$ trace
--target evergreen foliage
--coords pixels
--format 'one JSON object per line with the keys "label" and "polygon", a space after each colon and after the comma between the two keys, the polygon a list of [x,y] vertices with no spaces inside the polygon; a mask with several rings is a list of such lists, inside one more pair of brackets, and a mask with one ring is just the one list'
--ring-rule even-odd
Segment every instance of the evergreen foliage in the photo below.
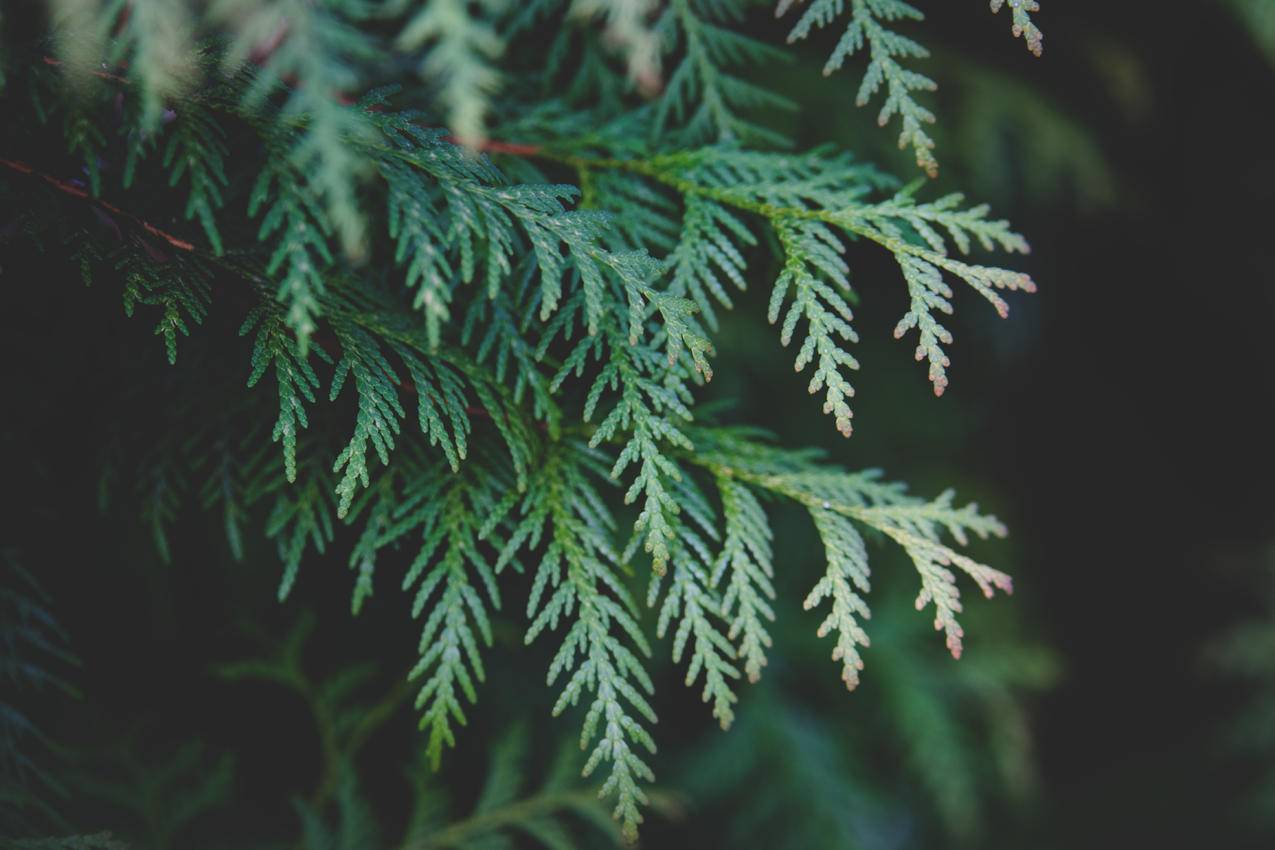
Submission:
{"label": "evergreen foliage", "polygon": [[0,698],[0,804],[0,828],[11,835],[26,831],[50,817],[57,821],[55,799],[64,798],[67,791],[44,763],[41,752],[48,744],[30,704],[33,694],[55,690],[71,696],[76,693],[64,670],[76,662],[69,650],[67,636],[49,610],[47,600],[33,576],[21,566],[17,551],[3,550],[0,557],[6,580],[0,591],[0,646],[5,650],[0,657],[0,679],[5,683],[4,698]]}
{"label": "evergreen foliage", "polygon": [[1251,33],[1253,37],[1266,53],[1269,59],[1275,62],[1275,8],[1261,0],[1230,0],[1229,5]]}
{"label": "evergreen foliage", "polygon": [[[988,802],[1030,793],[1036,777],[1022,750],[1008,744],[1023,728],[1022,698],[1049,685],[1059,674],[1050,654],[1027,642],[990,646],[955,666],[917,648],[916,641],[927,641],[924,625],[899,605],[884,604],[872,622],[880,673],[857,696],[861,722],[848,723],[834,703],[820,708],[794,697],[773,680],[763,680],[743,705],[731,736],[710,736],[688,756],[684,782],[721,833],[714,833],[733,845],[800,849],[812,846],[891,848],[932,842],[917,818],[918,809],[932,812],[944,835],[977,847],[983,842]],[[880,777],[854,770],[854,765],[875,757],[887,759],[909,778],[907,801],[883,787]],[[745,736],[749,746],[733,746],[729,738],[737,733]],[[883,582],[887,598],[895,598],[889,582]]]}
{"label": "evergreen foliage", "polygon": [[[1040,11],[1040,5],[1034,0],[1010,0],[1009,5],[1011,20],[1011,31],[1015,38],[1021,37],[1029,51],[1039,57],[1043,52],[1043,34],[1032,21],[1031,14]],[[993,13],[998,13],[1005,4],[1005,0],[990,0],[990,8]]]}
{"label": "evergreen foliage", "polygon": [[[924,14],[918,7],[902,0],[811,0],[797,20],[788,36],[789,43],[804,39],[814,30],[830,26],[849,8],[851,19],[823,69],[825,76],[839,70],[847,59],[859,53],[867,53],[868,64],[856,96],[857,106],[866,106],[884,87],[885,99],[877,121],[883,127],[897,115],[901,123],[899,148],[912,147],[917,164],[931,176],[937,176],[938,162],[933,153],[934,143],[924,126],[935,122],[934,112],[917,101],[915,92],[932,92],[938,87],[934,80],[909,66],[927,58],[930,52],[919,43],[896,29],[898,22],[923,20]],[[1039,57],[1043,51],[1043,35],[1032,21],[1030,13],[1039,11],[1039,4],[1031,0],[1009,0],[1013,36],[1023,38],[1029,50]],[[779,0],[777,15],[782,16],[803,0]],[[991,11],[997,14],[1005,4],[1005,0],[990,0]]]}
{"label": "evergreen foliage", "polygon": [[1263,603],[1259,616],[1242,621],[1208,641],[1201,659],[1213,675],[1221,677],[1242,688],[1243,697],[1230,712],[1225,730],[1218,743],[1232,769],[1244,764],[1251,765],[1253,779],[1228,815],[1257,824],[1265,830],[1275,826],[1275,741],[1271,727],[1272,710],[1275,706],[1275,652],[1275,624],[1270,617],[1275,605],[1272,578],[1275,573],[1269,562],[1263,566],[1256,596]]}
{"label": "evergreen foliage", "polygon": [[[414,680],[428,760],[437,767],[480,694],[503,594],[529,576],[524,642],[555,642],[547,677],[557,716],[583,704],[580,743],[626,839],[635,839],[657,766],[650,642],[634,573],[649,560],[655,629],[723,729],[734,721],[742,679],[759,680],[785,607],[772,586],[777,566],[766,501],[787,500],[807,511],[826,555],[805,599],[849,689],[857,686],[868,648],[869,540],[897,543],[919,573],[918,610],[930,604],[953,657],[962,653],[960,573],[989,597],[1011,579],[963,552],[969,538],[1004,535],[1001,523],[950,494],[923,500],[869,472],[846,472],[816,452],[783,450],[752,430],[720,425],[695,402],[712,375],[713,337],[738,291],[776,265],[768,315],[840,433],[850,436],[855,300],[878,284],[850,278],[859,256],[883,248],[899,266],[909,304],[894,336],[914,331],[936,395],[948,386],[952,280],[962,281],[1006,316],[1006,292],[1034,290],[1030,276],[983,263],[985,252],[1027,253],[1027,242],[984,207],[950,194],[934,200],[836,149],[794,150],[763,118],[787,101],[751,80],[751,70],[785,54],[740,30],[750,4],[713,0],[579,2],[374,4],[355,0],[194,3],[51,4],[50,25],[60,55],[40,62],[45,40],[6,45],[0,151],[5,202],[30,200],[22,231],[64,238],[97,286],[119,286],[125,310],[154,320],[169,362],[211,377],[176,385],[167,438],[125,437],[140,512],[165,560],[180,558],[165,534],[188,497],[222,511],[230,551],[238,558],[253,526],[275,541],[282,564],[279,598],[296,597],[311,555],[349,537],[353,613],[373,607],[376,575],[391,569],[422,627]],[[926,51],[895,27],[921,14],[900,0],[812,0],[789,34],[794,42],[850,10],[850,22],[825,71],[864,51],[870,59],[858,100],[885,92],[881,123],[897,115],[921,166],[932,173],[931,113],[913,97],[934,84],[912,66]],[[468,823],[408,846],[486,846],[487,833],[516,826],[546,846],[561,846],[560,812],[593,813],[592,803],[560,791],[561,775],[521,805],[502,754]],[[330,780],[341,820],[304,809],[313,847],[374,846],[355,788]],[[1013,28],[1039,53],[1034,3],[1012,2]],[[559,34],[545,62],[535,34],[548,20]],[[293,655],[269,677],[299,687]],[[566,95],[534,98],[566,78]],[[199,755],[182,754],[174,770],[189,771]],[[238,338],[211,316],[233,315]]]}
{"label": "evergreen foliage", "polygon": [[[508,847],[520,835],[549,850],[597,846],[590,838],[601,838],[607,846],[619,846],[621,833],[592,788],[580,786],[578,758],[568,747],[559,748],[546,774],[530,787],[525,776],[529,743],[524,728],[516,723],[492,746],[483,784],[469,811],[428,770],[407,777],[412,806],[401,833],[393,839],[369,808],[368,791],[354,765],[369,741],[382,734],[408,694],[401,683],[377,697],[378,677],[372,665],[352,666],[320,681],[310,672],[315,623],[312,617],[301,616],[281,644],[265,643],[259,655],[222,665],[215,672],[228,683],[259,683],[289,691],[311,714],[321,766],[314,793],[294,799],[303,847],[334,850]],[[119,813],[130,828],[123,839],[106,832],[31,839],[0,839],[0,847],[48,850],[155,850],[182,845],[214,816],[226,811],[235,783],[246,778],[230,757],[211,760],[196,741],[171,752],[143,755],[146,744],[132,735],[110,751],[94,754],[70,776],[73,795]],[[17,834],[16,823],[5,826]]]}
{"label": "evergreen foliage", "polygon": [[[410,775],[412,806],[402,837],[392,841],[372,813],[354,765],[360,750],[395,713],[409,692],[400,684],[374,702],[368,702],[369,684],[376,678],[372,665],[355,666],[326,681],[318,681],[307,671],[307,649],[316,627],[312,618],[300,618],[285,642],[263,656],[222,666],[220,673],[231,681],[255,680],[273,683],[296,693],[306,702],[315,719],[325,766],[314,795],[296,802],[306,847],[339,850],[364,850],[368,848],[507,847],[513,834],[521,834],[550,849],[580,847],[578,823],[583,822],[606,836],[608,845],[619,844],[619,831],[592,789],[578,787],[578,765],[570,749],[562,748],[535,789],[526,788],[525,767],[528,745],[525,729],[517,723],[492,747],[483,785],[470,811],[462,817],[445,787],[427,772]],[[424,749],[433,753],[439,744],[432,736]],[[324,803],[333,802],[331,817]]]}

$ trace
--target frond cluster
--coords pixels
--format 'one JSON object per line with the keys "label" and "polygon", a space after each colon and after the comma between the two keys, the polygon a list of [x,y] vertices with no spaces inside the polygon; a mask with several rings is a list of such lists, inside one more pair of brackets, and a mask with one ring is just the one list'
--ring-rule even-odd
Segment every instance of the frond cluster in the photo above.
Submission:
{"label": "frond cluster", "polygon": [[[867,52],[869,62],[856,96],[856,105],[864,106],[885,87],[885,100],[876,120],[883,127],[897,115],[901,123],[899,148],[911,147],[915,153],[917,164],[932,176],[937,175],[938,164],[933,154],[934,142],[924,128],[935,121],[935,115],[915,99],[915,92],[932,92],[937,86],[932,79],[908,67],[910,63],[927,58],[930,53],[917,42],[893,29],[898,20],[920,20],[924,16],[916,7],[901,0],[850,0],[851,16],[846,29],[824,67],[824,74],[829,75],[839,69],[847,58],[861,52]],[[846,4],[843,0],[813,0],[795,24],[788,37],[790,42],[805,38],[813,28],[828,26],[841,14]],[[792,5],[792,0],[781,0],[778,11],[781,15]]]}
{"label": "frond cluster", "polygon": [[716,322],[712,301],[725,308],[732,305],[724,281],[743,287],[744,252],[757,241],[745,220],[758,219],[773,229],[783,253],[783,266],[771,292],[769,320],[781,323],[781,342],[787,346],[802,323],[807,329],[794,366],[799,372],[814,364],[808,391],[824,394],[824,411],[834,416],[838,430],[850,436],[853,388],[846,373],[860,366],[847,347],[858,339],[852,320],[847,240],[865,239],[891,252],[901,269],[911,306],[894,330],[897,338],[916,327],[920,334],[915,359],[930,362],[929,376],[937,395],[946,390],[949,360],[943,348],[953,337],[934,314],[951,314],[953,293],[944,275],[963,280],[1005,317],[1009,307],[999,291],[1034,291],[1035,284],[1026,274],[965,261],[975,244],[982,249],[1027,254],[1029,244],[1004,221],[989,219],[987,206],[964,207],[959,193],[926,203],[917,203],[913,186],[876,201],[872,198],[893,181],[846,156],[817,151],[802,155],[753,152],[727,146],[637,160],[571,160],[581,167],[624,171],[681,196],[684,206],[682,239],[670,255],[671,291],[692,297],[711,326]]}
{"label": "frond cluster", "polygon": [[[783,451],[751,432],[708,424],[695,399],[713,373],[713,338],[757,272],[776,267],[768,316],[840,433],[850,435],[857,328],[851,305],[879,284],[852,274],[861,251],[886,250],[899,266],[910,305],[894,334],[914,331],[936,393],[947,387],[955,279],[1007,314],[1006,292],[1035,288],[1028,275],[982,263],[982,252],[1026,253],[1026,240],[957,194],[930,201],[841,150],[794,151],[760,116],[787,103],[748,76],[783,53],[735,29],[748,4],[716,0],[501,3],[436,0],[428,4],[225,0],[204,11],[188,3],[137,3],[122,30],[119,4],[80,4],[58,20],[62,58],[4,67],[8,121],[0,134],[0,192],[25,217],[14,233],[55,233],[98,285],[118,285],[126,311],[153,322],[173,366],[171,420],[158,436],[132,420],[125,397],[110,428],[121,474],[165,558],[174,554],[166,532],[189,499],[222,515],[232,555],[246,558],[245,532],[259,526],[280,554],[279,598],[294,594],[316,553],[348,550],[354,614],[371,609],[388,570],[421,625],[418,662],[411,671],[429,759],[437,766],[481,692],[502,603],[516,587],[528,592],[524,641],[556,644],[547,675],[559,715],[581,706],[581,744],[626,836],[635,836],[654,776],[656,713],[636,561],[648,562],[656,632],[723,728],[735,719],[741,681],[759,679],[773,645],[772,623],[795,603],[775,597],[777,561],[765,500],[790,500],[808,511],[826,554],[805,598],[849,688],[857,685],[868,647],[869,540],[880,537],[901,546],[919,573],[918,607],[931,606],[953,656],[962,652],[960,574],[990,595],[1010,578],[963,553],[967,538],[1003,535],[1002,525],[947,494],[926,502],[868,473],[848,473],[812,453]],[[894,28],[920,14],[901,0],[812,0],[790,36],[797,40],[850,9],[850,24],[827,69],[862,51],[870,60],[860,99],[885,91],[884,121],[898,114],[922,165],[932,168],[927,111],[913,97],[933,85],[910,64],[925,51]],[[1039,47],[1030,3],[1011,2],[1016,30]],[[567,32],[546,49],[534,36],[545,20]],[[530,101],[565,78],[568,93]],[[36,158],[52,135],[62,157]]]}
{"label": "frond cluster", "polygon": [[[807,508],[827,554],[827,569],[804,601],[808,610],[830,599],[832,611],[819,628],[821,638],[835,631],[839,637],[832,657],[843,664],[842,676],[848,688],[855,689],[863,664],[858,647],[868,647],[868,639],[860,621],[869,617],[864,597],[870,588],[866,546],[856,526],[879,532],[903,548],[918,571],[922,586],[915,603],[918,610],[933,602],[936,610],[935,629],[944,631],[951,655],[960,658],[962,631],[955,617],[962,609],[954,570],[967,574],[989,599],[995,589],[1012,592],[1011,578],[966,556],[952,546],[966,546],[970,534],[983,538],[1003,536],[1006,528],[994,517],[980,514],[975,503],[957,509],[950,491],[929,502],[909,495],[901,485],[882,483],[876,470],[851,475],[814,462],[810,457],[780,452],[730,432],[716,432],[703,441],[696,460],[722,478],[795,501]],[[713,443],[721,446],[722,456],[716,455]]]}
{"label": "frond cluster", "polygon": [[233,40],[223,60],[230,67],[242,69],[246,61],[254,58],[241,96],[244,108],[254,112],[278,110],[272,122],[279,130],[274,143],[287,147],[287,155],[272,157],[272,162],[288,164],[292,174],[276,173],[275,179],[298,183],[310,204],[321,204],[342,248],[351,255],[365,251],[365,224],[357,196],[357,183],[366,163],[350,144],[369,135],[366,113],[344,99],[347,92],[357,87],[359,77],[352,64],[375,55],[365,33],[349,18],[358,16],[358,4],[313,4],[300,0],[276,0],[267,4],[246,0],[226,0],[214,6],[214,13],[227,23]]}
{"label": "frond cluster", "polygon": [[[924,20],[921,9],[904,0],[810,0],[787,35],[790,43],[804,39],[814,30],[831,26],[849,7],[850,17],[845,29],[823,69],[825,76],[839,70],[847,58],[866,53],[868,63],[856,96],[856,105],[863,107],[884,90],[885,97],[877,122],[884,127],[897,115],[901,125],[899,148],[913,148],[918,166],[932,176],[938,175],[938,162],[933,153],[935,142],[924,128],[935,121],[935,114],[917,99],[917,93],[933,92],[937,87],[935,81],[915,68],[930,55],[926,48],[897,29],[899,22]],[[1013,35],[1023,38],[1029,50],[1039,57],[1043,51],[1043,35],[1030,17],[1040,6],[1033,0],[1010,0]],[[781,17],[804,0],[779,0],[776,14]],[[1006,0],[990,0],[991,12],[998,13]]]}

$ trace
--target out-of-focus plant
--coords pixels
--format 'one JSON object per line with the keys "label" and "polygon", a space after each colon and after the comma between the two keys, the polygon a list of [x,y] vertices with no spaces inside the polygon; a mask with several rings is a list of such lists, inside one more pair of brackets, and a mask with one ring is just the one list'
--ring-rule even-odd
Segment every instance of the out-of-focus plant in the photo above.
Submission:
{"label": "out-of-focus plant", "polygon": [[68,637],[50,610],[48,599],[31,573],[21,565],[18,551],[8,549],[0,550],[0,682],[4,684],[0,700],[0,831],[13,834],[43,827],[65,825],[58,811],[67,796],[67,790],[48,761],[54,756],[31,702],[51,691],[72,697],[78,693],[67,676],[77,659],[70,651]]}
{"label": "out-of-focus plant", "polygon": [[1239,623],[1211,641],[1205,650],[1202,662],[1209,677],[1228,680],[1241,689],[1242,696],[1237,710],[1228,720],[1222,742],[1226,760],[1252,777],[1232,814],[1256,824],[1269,834],[1275,834],[1275,557],[1268,555],[1264,570],[1260,574],[1260,599],[1264,601],[1265,615]]}
{"label": "out-of-focus plant", "polygon": [[1253,37],[1266,53],[1271,62],[1275,62],[1275,5],[1263,0],[1228,0],[1228,4],[1240,20],[1251,32]]}

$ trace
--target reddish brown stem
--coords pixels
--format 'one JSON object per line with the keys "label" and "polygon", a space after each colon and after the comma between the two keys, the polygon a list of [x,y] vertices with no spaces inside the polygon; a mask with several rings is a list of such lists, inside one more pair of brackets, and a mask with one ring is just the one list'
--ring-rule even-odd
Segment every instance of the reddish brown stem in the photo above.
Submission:
{"label": "reddish brown stem", "polygon": [[162,239],[174,248],[187,252],[195,252],[197,248],[190,242],[179,238],[151,224],[140,217],[126,211],[117,206],[99,198],[93,198],[82,188],[73,183],[36,170],[25,162],[0,157],[0,164],[16,172],[41,179],[61,192],[84,200],[120,217],[130,220],[147,232]]}
{"label": "reddish brown stem", "polygon": [[[543,149],[539,145],[508,142],[491,139],[486,139],[470,145],[475,150],[492,153],[500,153],[518,156],[538,156]],[[466,143],[452,136],[446,136],[444,140],[454,144],[461,145]]]}
{"label": "reddish brown stem", "polygon": [[[98,69],[91,69],[87,72],[92,75],[100,78],[127,85],[130,83],[127,78]],[[65,62],[49,56],[43,56],[43,62],[47,65],[57,67],[63,66]]]}

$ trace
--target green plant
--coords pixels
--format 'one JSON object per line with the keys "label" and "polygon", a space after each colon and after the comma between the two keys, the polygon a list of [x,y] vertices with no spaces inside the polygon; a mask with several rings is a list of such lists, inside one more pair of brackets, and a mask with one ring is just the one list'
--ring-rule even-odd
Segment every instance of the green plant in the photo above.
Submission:
{"label": "green plant", "polygon": [[64,673],[76,660],[67,647],[67,636],[48,607],[48,599],[32,575],[20,565],[16,551],[0,549],[0,565],[6,582],[0,588],[0,678],[5,683],[5,696],[0,701],[0,798],[4,806],[0,827],[9,833],[32,829],[43,823],[59,824],[56,801],[62,801],[68,793],[47,762],[48,740],[30,703],[40,692],[57,691],[72,697],[77,692]]}
{"label": "green plant", "polygon": [[[1027,253],[1025,239],[955,193],[925,201],[924,180],[906,184],[831,147],[796,152],[766,117],[793,104],[751,79],[753,67],[783,54],[741,30],[752,3],[711,0],[555,2],[218,2],[207,8],[167,1],[51,3],[47,30],[6,37],[0,162],[6,206],[19,211],[10,241],[63,246],[94,287],[119,287],[126,313],[154,322],[168,361],[189,377],[170,388],[167,418],[131,425],[124,400],[112,443],[163,558],[177,557],[165,531],[194,493],[204,511],[221,511],[231,554],[242,558],[244,528],[260,525],[282,556],[281,600],[302,593],[306,561],[351,528],[352,612],[364,611],[389,569],[421,623],[416,700],[430,761],[438,766],[479,694],[510,572],[531,576],[524,641],[558,641],[548,673],[557,715],[584,703],[581,742],[627,838],[635,838],[653,776],[655,709],[636,563],[651,561],[646,603],[721,727],[732,724],[741,678],[760,678],[776,617],[768,500],[791,501],[809,514],[827,561],[809,580],[805,606],[827,612],[817,626],[850,689],[858,683],[868,642],[869,538],[896,543],[919,573],[918,609],[930,605],[952,656],[962,654],[960,573],[987,595],[1011,589],[1009,577],[962,552],[969,539],[1004,536],[1002,523],[946,493],[924,500],[870,472],[847,472],[814,451],[785,450],[750,428],[721,425],[695,399],[712,376],[713,336],[736,291],[774,271],[768,312],[784,346],[800,337],[794,365],[843,435],[852,434],[853,303],[875,283],[850,284],[851,260],[882,249],[898,265],[909,304],[893,335],[913,332],[936,395],[949,385],[950,320],[959,280],[1007,315],[1006,292],[1035,290],[1028,275],[983,263],[984,252]],[[898,0],[853,0],[848,28],[827,69],[862,50],[870,59],[859,100],[886,88],[882,123],[898,113],[919,165],[934,172],[929,112],[912,95],[934,84],[902,63],[925,52],[893,26],[920,13]],[[831,23],[846,3],[815,0],[791,30],[790,41]],[[1010,2],[1014,31],[1039,53],[1034,3]]]}
{"label": "green plant", "polygon": [[1272,709],[1275,705],[1275,625],[1271,618],[1275,610],[1270,553],[1257,572],[1259,580],[1252,595],[1261,602],[1259,615],[1236,623],[1207,643],[1200,659],[1203,668],[1211,677],[1234,685],[1242,696],[1230,711],[1224,730],[1216,742],[1225,760],[1234,769],[1248,766],[1251,778],[1228,814],[1267,831],[1275,825],[1275,727],[1272,723]]}

